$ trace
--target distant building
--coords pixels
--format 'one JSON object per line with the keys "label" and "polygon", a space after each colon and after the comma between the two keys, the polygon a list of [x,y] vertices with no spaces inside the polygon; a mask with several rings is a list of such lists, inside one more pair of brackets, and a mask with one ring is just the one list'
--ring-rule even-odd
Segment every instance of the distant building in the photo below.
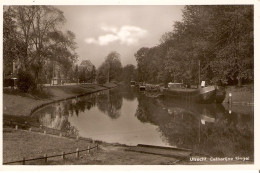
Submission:
{"label": "distant building", "polygon": [[52,85],[61,85],[68,82],[68,80],[65,76],[63,72],[64,72],[64,69],[61,68],[63,68],[61,64],[54,62],[52,62],[53,64],[52,63],[53,67],[53,72],[51,82]]}
{"label": "distant building", "polygon": [[20,67],[21,66],[20,63],[19,59],[15,60],[13,60],[12,63],[7,64],[3,63],[3,75],[4,79],[7,78],[17,78],[18,70]]}
{"label": "distant building", "polygon": [[19,60],[14,60],[10,63],[3,63],[3,86],[5,87],[9,87],[9,86],[13,87],[16,86],[18,70],[20,68],[20,64]]}

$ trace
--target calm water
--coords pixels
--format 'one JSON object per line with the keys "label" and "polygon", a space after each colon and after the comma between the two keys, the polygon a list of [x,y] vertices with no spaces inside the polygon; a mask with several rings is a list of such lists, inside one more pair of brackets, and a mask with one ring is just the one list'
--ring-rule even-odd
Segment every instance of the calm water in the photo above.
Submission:
{"label": "calm water", "polygon": [[247,106],[232,106],[232,109],[226,105],[206,104],[208,105],[190,103],[185,100],[178,100],[163,98],[154,98],[145,93],[141,93],[134,88],[126,87],[121,87],[115,89],[104,91],[90,95],[74,99],[53,104],[45,107],[34,113],[34,115],[42,125],[80,135],[80,136],[108,142],[113,142],[131,145],[144,144],[179,147],[192,149],[196,153],[213,156],[224,157],[228,156],[232,157],[237,156],[245,157],[249,156],[253,161],[254,145],[254,116],[253,107]]}

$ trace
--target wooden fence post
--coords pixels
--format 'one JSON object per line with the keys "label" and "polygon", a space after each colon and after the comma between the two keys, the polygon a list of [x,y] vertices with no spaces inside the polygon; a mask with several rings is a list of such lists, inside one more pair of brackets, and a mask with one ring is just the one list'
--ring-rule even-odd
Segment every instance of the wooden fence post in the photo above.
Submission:
{"label": "wooden fence post", "polygon": [[228,100],[229,104],[232,104],[232,93],[229,93],[229,99]]}
{"label": "wooden fence post", "polygon": [[233,113],[232,112],[232,93],[229,93],[229,97],[228,99],[229,107],[228,105],[229,109],[229,114]]}
{"label": "wooden fence post", "polygon": [[18,130],[18,125],[17,126],[16,124],[15,129]]}
{"label": "wooden fence post", "polygon": [[47,154],[44,154],[44,162],[47,163]]}
{"label": "wooden fence post", "polygon": [[88,146],[87,149],[88,149],[88,153],[90,153],[90,146]]}
{"label": "wooden fence post", "polygon": [[44,135],[46,135],[46,130],[44,130]]}
{"label": "wooden fence post", "polygon": [[79,158],[79,148],[77,148],[76,151],[76,157]]}
{"label": "wooden fence post", "polygon": [[62,157],[63,161],[65,158],[65,154],[66,153],[62,152]]}
{"label": "wooden fence post", "polygon": [[25,158],[23,156],[23,160],[22,164],[25,165]]}

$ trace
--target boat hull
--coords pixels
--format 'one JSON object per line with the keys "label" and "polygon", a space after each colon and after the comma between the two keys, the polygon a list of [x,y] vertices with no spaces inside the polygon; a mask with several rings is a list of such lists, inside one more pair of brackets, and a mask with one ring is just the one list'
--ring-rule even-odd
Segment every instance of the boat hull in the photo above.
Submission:
{"label": "boat hull", "polygon": [[139,90],[141,91],[145,91],[146,89],[146,87],[144,86],[139,86]]}
{"label": "boat hull", "polygon": [[178,99],[185,99],[192,102],[201,103],[212,103],[216,101],[216,90],[214,86],[208,86],[210,87],[199,88],[201,89],[196,89],[192,91],[193,90],[177,89],[170,89],[164,90],[164,96],[177,98]]}
{"label": "boat hull", "polygon": [[224,88],[224,87],[217,86],[216,91],[216,103],[222,103],[224,100],[226,96],[226,92]]}

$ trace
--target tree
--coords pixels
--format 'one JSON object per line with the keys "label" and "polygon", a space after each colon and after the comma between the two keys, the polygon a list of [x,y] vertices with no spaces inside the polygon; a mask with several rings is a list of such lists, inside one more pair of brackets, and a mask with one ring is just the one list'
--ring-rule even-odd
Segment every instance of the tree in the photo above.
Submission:
{"label": "tree", "polygon": [[8,75],[12,73],[13,63],[13,62],[23,58],[22,57],[25,55],[24,48],[24,47],[23,43],[19,37],[16,31],[17,27],[15,22],[13,19],[13,13],[12,8],[8,7],[8,9],[4,11],[3,16],[3,61],[4,75]]}
{"label": "tree", "polygon": [[[183,49],[181,55],[184,56],[187,54],[192,58],[196,67],[196,61],[200,60],[202,68],[201,71],[203,77],[210,81],[214,82],[221,80],[225,83],[230,83],[230,80],[237,80],[241,82],[241,79],[246,79],[253,80],[253,8],[252,6],[186,6],[183,12],[183,21],[175,24],[174,31],[174,35],[179,42],[185,43],[175,50],[179,50]],[[210,71],[212,71],[213,75],[205,75]]]}
{"label": "tree", "polygon": [[107,75],[108,77],[107,73],[109,69],[108,65],[106,64],[108,63],[103,62],[99,68],[98,67],[97,77],[97,81],[98,83],[103,85],[104,84],[107,82],[108,78]]}
{"label": "tree", "polygon": [[80,70],[79,73],[79,81],[84,83],[87,82],[87,70],[84,68]]}
{"label": "tree", "polygon": [[110,82],[112,80],[119,80],[120,75],[119,75],[122,69],[122,65],[120,59],[120,54],[115,51],[114,51],[110,53],[106,56],[105,63],[107,67],[106,69],[107,69],[108,82]]}
{"label": "tree", "polygon": [[73,79],[75,79],[78,83],[79,75],[79,70],[78,65],[76,65],[73,72]]}
{"label": "tree", "polygon": [[130,83],[131,80],[136,80],[135,75],[136,71],[135,73],[136,69],[135,66],[131,64],[126,65],[125,67],[123,67],[122,71],[121,80],[127,83]]}
{"label": "tree", "polygon": [[97,75],[96,72],[96,67],[94,65],[91,72],[91,78],[90,76],[91,83],[95,82],[96,76]]}
{"label": "tree", "polygon": [[175,22],[172,31],[164,34],[160,40],[160,45],[150,48],[140,48],[135,55],[137,62],[137,70],[140,81],[155,82],[162,82],[167,83],[171,81],[190,83],[198,83],[199,75],[199,61],[201,66],[200,70],[201,72],[200,77],[208,83],[215,83],[220,80],[224,83],[233,85],[236,81],[240,86],[242,81],[253,81],[253,68],[254,64],[253,57],[254,52],[253,37],[253,6],[234,5],[232,6],[185,6],[183,13],[183,17],[182,21]]}
{"label": "tree", "polygon": [[59,27],[64,24],[65,18],[62,11],[52,6],[12,6],[11,9],[12,13],[12,17],[16,24],[16,29],[15,31],[19,40],[21,40],[24,54],[19,59],[22,69],[31,71],[34,75],[34,78],[37,82],[40,75],[44,70],[44,66],[50,61],[55,61],[59,63],[63,68],[64,75],[67,77],[67,72],[69,72],[78,55],[75,52],[76,47],[75,38],[75,34],[68,30],[66,33],[59,31]]}
{"label": "tree", "polygon": [[20,69],[18,72],[18,76],[17,87],[22,91],[26,93],[30,90],[34,90],[36,86],[36,85],[31,74],[29,72],[25,71],[24,71]]}
{"label": "tree", "polygon": [[148,72],[149,74],[147,67],[148,63],[149,64],[148,60],[148,56],[149,48],[145,47],[140,48],[137,52],[136,54],[135,52],[135,56],[137,63],[137,69],[138,73],[139,81],[146,81],[148,78]]}
{"label": "tree", "polygon": [[240,87],[243,80],[253,80],[253,74],[254,58],[253,60],[254,53],[253,22],[254,24],[253,15],[253,6],[228,6],[223,9],[217,8],[223,13],[220,23],[215,24],[216,28],[222,31],[218,33],[218,44],[217,46],[218,50],[216,53],[216,59],[212,63],[213,68],[213,72],[221,79],[225,81],[226,83],[230,80],[237,80]]}

